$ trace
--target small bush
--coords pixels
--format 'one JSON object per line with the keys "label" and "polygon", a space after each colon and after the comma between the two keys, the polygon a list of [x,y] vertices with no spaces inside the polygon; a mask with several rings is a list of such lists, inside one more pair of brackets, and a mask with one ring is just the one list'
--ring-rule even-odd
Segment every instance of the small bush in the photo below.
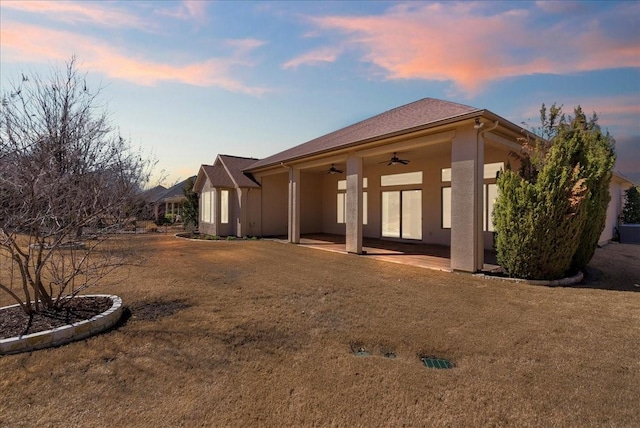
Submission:
{"label": "small bush", "polygon": [[625,203],[623,211],[622,219],[623,223],[630,224],[640,224],[640,192],[638,187],[630,187],[625,193]]}

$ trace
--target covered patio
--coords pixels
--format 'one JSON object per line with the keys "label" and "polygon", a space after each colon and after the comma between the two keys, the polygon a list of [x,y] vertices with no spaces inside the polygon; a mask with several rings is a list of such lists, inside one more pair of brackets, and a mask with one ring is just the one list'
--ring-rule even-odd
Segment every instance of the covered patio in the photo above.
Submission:
{"label": "covered patio", "polygon": [[510,162],[509,153],[522,147],[517,143],[521,129],[488,111],[440,100],[424,99],[381,114],[256,162],[247,171],[260,183],[262,192],[261,219],[263,236],[287,235],[288,242],[328,250],[351,253],[446,271],[476,272],[495,269],[495,255],[491,253],[493,228],[491,213],[497,190],[497,174]]}
{"label": "covered patio", "polygon": [[[427,244],[421,242],[413,243],[371,238],[363,238],[363,256],[390,262],[449,272],[453,271],[451,265],[450,246]],[[316,249],[347,254],[345,235],[321,234],[309,234],[301,236],[299,245]],[[494,271],[499,269],[494,250],[484,250],[484,263],[482,271]]]}

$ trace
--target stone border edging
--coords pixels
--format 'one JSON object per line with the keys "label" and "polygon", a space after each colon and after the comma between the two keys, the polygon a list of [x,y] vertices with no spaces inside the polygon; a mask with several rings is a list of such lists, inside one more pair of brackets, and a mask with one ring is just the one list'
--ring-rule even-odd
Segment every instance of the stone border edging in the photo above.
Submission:
{"label": "stone border edging", "polygon": [[484,274],[476,274],[475,276],[485,279],[490,279],[507,281],[531,285],[556,286],[561,286],[572,285],[578,283],[583,280],[583,272],[580,271],[575,275],[571,277],[568,277],[555,280],[530,280],[518,278],[514,278],[497,276]]}
{"label": "stone border edging", "polygon": [[[103,297],[110,298],[113,302],[112,306],[108,310],[89,319],[50,330],[34,333],[22,336],[17,336],[0,340],[0,355],[12,354],[62,345],[74,341],[80,340],[96,334],[110,328],[120,320],[123,311],[122,300],[119,296],[111,295],[98,294],[96,295],[84,295],[76,297]],[[18,304],[0,308],[0,310],[11,307],[19,306]]]}

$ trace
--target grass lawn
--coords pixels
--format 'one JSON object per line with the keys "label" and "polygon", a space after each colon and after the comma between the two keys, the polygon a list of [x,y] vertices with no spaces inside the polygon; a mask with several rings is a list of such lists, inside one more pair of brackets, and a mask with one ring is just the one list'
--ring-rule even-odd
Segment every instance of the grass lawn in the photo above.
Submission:
{"label": "grass lawn", "polygon": [[[123,236],[148,257],[144,267],[133,267],[118,283],[94,288],[90,292],[119,294],[132,311],[128,321],[111,332],[58,348],[0,357],[0,426],[297,426],[320,425],[359,426],[479,426],[506,425],[529,426],[640,426],[640,287],[640,246],[613,244],[597,251],[586,287],[556,288],[523,285],[382,262],[365,257],[332,253],[268,241],[221,242],[187,241],[168,236]],[[449,370],[426,369],[418,357],[424,353],[452,360],[457,367]],[[373,354],[367,357],[354,356],[351,349],[362,347]],[[0,304],[10,303],[6,296],[0,296]],[[395,359],[382,356],[393,351]]]}

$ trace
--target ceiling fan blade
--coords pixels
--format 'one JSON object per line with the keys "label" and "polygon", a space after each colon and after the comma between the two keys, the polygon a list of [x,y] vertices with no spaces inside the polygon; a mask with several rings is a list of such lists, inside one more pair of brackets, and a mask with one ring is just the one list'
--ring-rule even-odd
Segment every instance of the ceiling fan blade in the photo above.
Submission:
{"label": "ceiling fan blade", "polygon": [[400,159],[399,161],[398,159],[398,162],[404,165],[406,165],[411,161],[409,160],[404,160]]}

